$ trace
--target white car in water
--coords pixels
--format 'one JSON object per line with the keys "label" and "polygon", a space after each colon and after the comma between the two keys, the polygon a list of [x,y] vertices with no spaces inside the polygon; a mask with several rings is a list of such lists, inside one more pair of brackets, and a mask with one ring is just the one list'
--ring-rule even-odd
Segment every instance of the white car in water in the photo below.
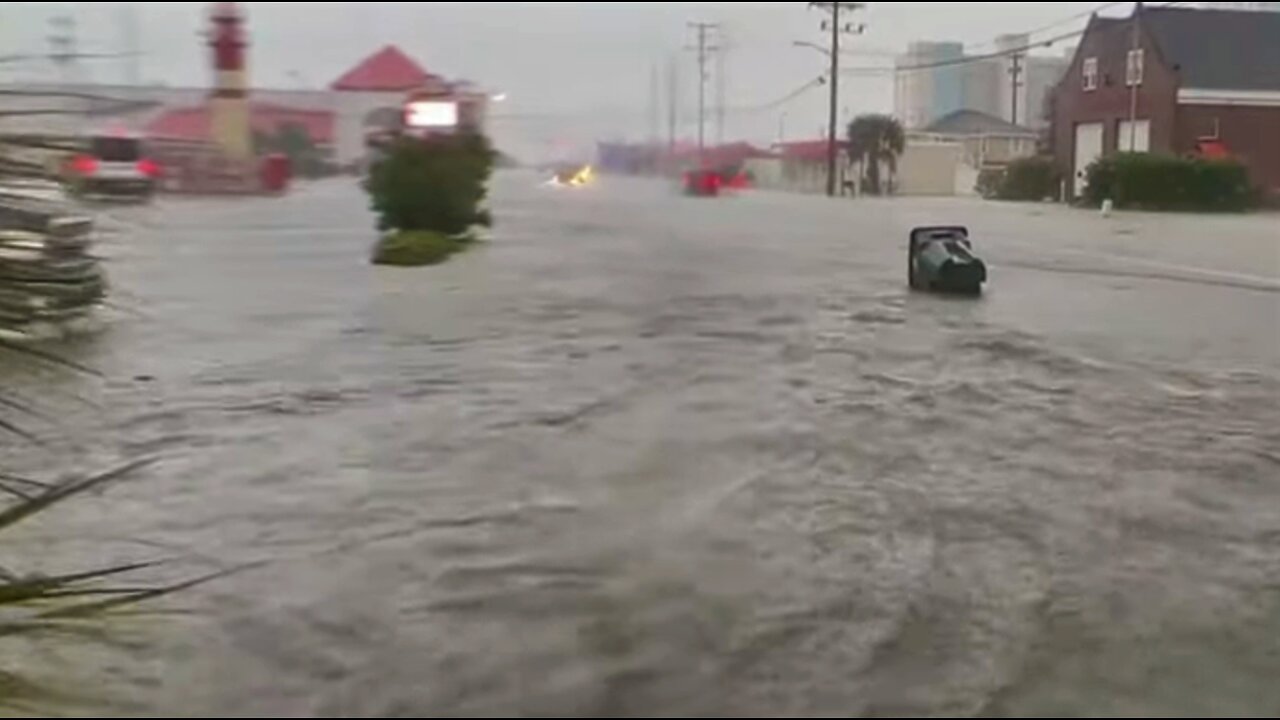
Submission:
{"label": "white car in water", "polygon": [[70,193],[81,198],[146,202],[152,198],[158,186],[161,174],[160,166],[146,155],[144,142],[141,137],[120,133],[107,135],[94,135],[89,138],[83,151],[68,157],[61,175]]}

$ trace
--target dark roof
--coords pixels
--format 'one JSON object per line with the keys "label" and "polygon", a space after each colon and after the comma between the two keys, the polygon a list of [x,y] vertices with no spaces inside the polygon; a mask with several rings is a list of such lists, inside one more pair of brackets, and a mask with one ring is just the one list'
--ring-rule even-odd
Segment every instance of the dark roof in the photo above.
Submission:
{"label": "dark roof", "polygon": [[992,135],[1037,136],[1036,131],[1004,120],[1000,118],[975,110],[962,109],[946,115],[925,128],[923,132],[950,135]]}
{"label": "dark roof", "polygon": [[1143,11],[1141,22],[1156,42],[1166,63],[1181,72],[1182,86],[1186,88],[1228,90],[1280,90],[1280,13],[1178,8],[1150,8]]}

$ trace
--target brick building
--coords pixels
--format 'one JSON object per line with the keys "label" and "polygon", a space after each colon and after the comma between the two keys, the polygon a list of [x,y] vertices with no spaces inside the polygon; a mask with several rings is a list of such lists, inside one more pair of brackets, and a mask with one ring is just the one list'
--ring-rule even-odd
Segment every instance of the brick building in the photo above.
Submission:
{"label": "brick building", "polygon": [[1271,193],[1280,196],[1280,14],[1184,8],[1145,8],[1140,3],[1133,16],[1124,19],[1092,18],[1066,75],[1054,91],[1052,134],[1055,156],[1061,168],[1075,179],[1071,187],[1077,195],[1083,190],[1085,169],[1099,157],[1126,150],[1179,154],[1227,155],[1239,159],[1249,167],[1254,182]]}

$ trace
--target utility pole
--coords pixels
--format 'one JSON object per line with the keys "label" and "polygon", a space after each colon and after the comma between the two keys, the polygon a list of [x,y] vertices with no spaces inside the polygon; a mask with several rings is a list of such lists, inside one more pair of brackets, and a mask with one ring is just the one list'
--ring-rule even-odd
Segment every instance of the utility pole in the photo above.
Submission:
{"label": "utility pole", "polygon": [[73,75],[77,75],[75,65],[78,54],[78,43],[76,33],[76,21],[73,15],[57,15],[49,19],[50,33],[48,38],[49,48],[49,57],[58,69],[60,76],[59,81],[66,85],[73,83]]}
{"label": "utility pole", "polygon": [[1130,94],[1129,133],[1129,152],[1137,152],[1136,137],[1139,91],[1139,82],[1140,78],[1137,55],[1141,54],[1141,16],[1144,10],[1144,3],[1138,1],[1134,7],[1132,19],[1132,29],[1131,50],[1126,60],[1126,81],[1129,86]]}
{"label": "utility pole", "polygon": [[699,77],[698,134],[698,145],[700,162],[705,154],[706,142],[706,87],[708,78],[707,64],[711,54],[717,52],[718,48],[711,46],[709,42],[711,35],[718,29],[718,25],[713,23],[692,22],[688,25],[696,30],[697,36],[696,52],[698,57]]}
{"label": "utility pole", "polygon": [[674,157],[678,139],[680,102],[679,97],[679,70],[678,63],[675,58],[669,58],[667,70],[668,114],[668,160]]}
{"label": "utility pole", "polygon": [[649,131],[648,142],[653,148],[658,146],[660,135],[661,114],[660,103],[660,84],[658,67],[655,63],[651,68],[649,95]]}
{"label": "utility pole", "polygon": [[720,39],[720,50],[717,55],[716,114],[716,132],[717,144],[723,146],[726,140],[726,128],[728,81],[728,58],[730,47],[729,40],[726,34],[722,29]]}
{"label": "utility pole", "polygon": [[841,24],[841,11],[852,12],[864,8],[866,3],[850,2],[811,2],[810,6],[824,9],[832,14],[828,26],[825,22],[822,29],[831,31],[830,48],[830,60],[831,64],[829,81],[830,85],[828,138],[828,196],[835,198],[838,192],[838,167],[839,145],[838,140],[839,92],[841,38],[843,34],[860,34],[864,29],[861,25]]}
{"label": "utility pole", "polygon": [[1011,121],[1013,125],[1018,125],[1019,105],[1019,92],[1022,86],[1021,77],[1023,72],[1022,61],[1022,56],[1015,52],[1011,57],[1011,65],[1009,70],[1009,74],[1011,78],[1011,92],[1012,104]]}
{"label": "utility pole", "polygon": [[133,87],[142,86],[141,67],[141,44],[138,11],[136,4],[131,2],[121,4],[119,11],[120,29],[124,55],[123,61],[124,65],[123,80],[126,85]]}

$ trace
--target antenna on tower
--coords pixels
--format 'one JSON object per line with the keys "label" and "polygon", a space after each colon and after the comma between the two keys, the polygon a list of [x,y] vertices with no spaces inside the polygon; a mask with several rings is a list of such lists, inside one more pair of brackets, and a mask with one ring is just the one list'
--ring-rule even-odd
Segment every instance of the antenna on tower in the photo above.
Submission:
{"label": "antenna on tower", "polygon": [[122,80],[127,86],[137,87],[142,85],[141,52],[141,35],[137,3],[127,2],[121,4],[119,10],[120,36],[122,46]]}

